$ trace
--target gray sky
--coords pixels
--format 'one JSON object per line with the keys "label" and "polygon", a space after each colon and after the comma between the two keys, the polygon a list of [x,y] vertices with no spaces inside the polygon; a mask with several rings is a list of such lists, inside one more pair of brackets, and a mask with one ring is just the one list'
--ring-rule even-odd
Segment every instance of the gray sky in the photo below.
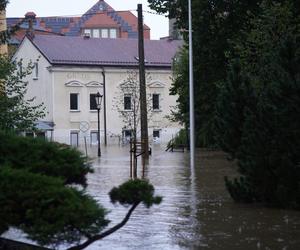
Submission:
{"label": "gray sky", "polygon": [[[31,11],[35,12],[37,16],[76,15],[80,15],[84,13],[98,1],[96,0],[11,0],[7,8],[7,17],[22,17],[26,12]],[[168,35],[168,21],[165,17],[148,13],[144,13],[144,21],[151,29],[151,39],[158,39]],[[147,6],[147,0],[105,0],[109,5],[116,10],[136,10],[137,8],[137,4],[139,3],[143,4],[143,10],[151,11]],[[137,15],[135,11],[134,14]]]}

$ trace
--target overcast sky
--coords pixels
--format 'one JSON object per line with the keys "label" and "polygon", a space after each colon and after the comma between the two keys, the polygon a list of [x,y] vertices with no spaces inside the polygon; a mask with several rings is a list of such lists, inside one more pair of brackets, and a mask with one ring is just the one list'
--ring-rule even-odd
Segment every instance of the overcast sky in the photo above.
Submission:
{"label": "overcast sky", "polygon": [[[76,15],[80,15],[84,13],[98,1],[96,0],[11,0],[7,8],[7,17],[22,17],[26,12],[31,11],[35,12],[37,16]],[[165,17],[148,13],[144,13],[144,21],[151,29],[151,39],[158,39],[168,35],[168,21]],[[151,11],[148,7],[147,0],[105,0],[110,6],[116,10],[137,10],[137,4],[139,3],[143,4],[143,10]],[[136,11],[132,12],[137,15]]]}

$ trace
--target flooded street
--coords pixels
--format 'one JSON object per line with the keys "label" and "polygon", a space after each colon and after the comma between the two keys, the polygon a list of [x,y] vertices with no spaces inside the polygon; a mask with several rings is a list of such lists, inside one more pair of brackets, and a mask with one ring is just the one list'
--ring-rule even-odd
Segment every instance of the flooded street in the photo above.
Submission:
{"label": "flooded street", "polygon": [[[224,249],[228,250],[237,249],[300,249],[300,212],[288,210],[269,209],[253,205],[242,205],[234,203],[226,191],[223,179],[225,175],[231,176],[235,174],[235,165],[231,162],[226,162],[224,154],[219,152],[197,151],[195,170],[191,171],[188,161],[189,157],[188,153],[175,152],[171,154],[158,146],[153,148],[153,152],[145,175],[155,187],[157,195],[163,196],[163,202],[159,205],[148,209],[140,204],[125,227],[113,234],[87,248],[91,250],[102,249],[172,249]],[[111,221],[109,228],[122,220],[128,210],[122,206],[110,203],[108,193],[112,187],[120,184],[129,179],[129,158],[128,147],[102,147],[102,158],[94,160],[95,173],[89,176],[89,184],[88,191],[110,211],[108,217]],[[141,168],[139,164],[138,175],[141,176]]]}

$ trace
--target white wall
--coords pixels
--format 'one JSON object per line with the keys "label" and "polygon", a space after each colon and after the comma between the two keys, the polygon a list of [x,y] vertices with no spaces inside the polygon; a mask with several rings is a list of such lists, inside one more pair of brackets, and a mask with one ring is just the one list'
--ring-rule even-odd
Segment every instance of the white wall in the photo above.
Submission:
{"label": "white wall", "polygon": [[32,44],[27,38],[25,38],[16,52],[13,58],[15,60],[23,59],[23,65],[26,67],[30,62],[35,63],[33,62],[38,62],[39,73],[37,79],[34,78],[35,74],[34,73],[34,68],[32,73],[26,79],[29,83],[28,89],[27,93],[26,98],[30,99],[34,97],[36,98],[34,103],[39,104],[43,103],[46,108],[46,113],[47,111],[46,117],[41,120],[52,121],[53,119],[53,95],[51,83],[51,73],[47,69],[50,65],[46,59]]}
{"label": "white wall", "polygon": [[[29,84],[28,89],[28,97],[36,97],[36,103],[44,102],[48,113],[44,120],[54,122],[55,124],[53,136],[54,140],[65,143],[70,144],[70,131],[78,131],[81,138],[86,135],[89,141],[91,131],[97,131],[97,111],[91,111],[89,97],[90,93],[97,93],[98,91],[103,95],[103,79],[102,72],[103,68],[99,67],[61,66],[51,66],[49,63],[32,44],[26,37],[15,55],[16,58],[24,58],[25,63],[39,59],[39,75],[38,79],[33,79],[33,74],[28,77]],[[171,84],[171,70],[147,70],[147,96],[155,93],[160,95],[160,110],[152,113],[149,123],[149,139],[152,140],[152,133],[153,129],[160,130],[160,142],[166,142],[172,138],[178,131],[181,127],[176,123],[171,122],[165,117],[171,114],[171,108],[176,105],[176,97],[168,95]],[[106,79],[106,118],[108,143],[119,141],[113,136],[121,135],[122,129],[125,125],[118,111],[112,107],[115,103],[114,98],[119,92],[118,86],[128,78],[128,70],[119,68],[104,68]],[[78,112],[70,111],[70,93],[79,93],[79,108]],[[103,143],[104,129],[104,110],[103,104],[100,117],[101,125],[101,140]],[[90,129],[85,133],[80,132],[80,126],[81,122],[88,122]]]}
{"label": "white wall", "polygon": [[[56,126],[55,136],[57,140],[69,143],[68,135],[71,130],[76,131],[80,131],[80,122],[88,122],[91,130],[97,131],[97,112],[89,110],[89,94],[98,92],[103,93],[103,80],[101,68],[83,67],[52,67],[55,91],[54,104],[54,118]],[[178,131],[179,127],[177,123],[172,123],[165,117],[170,114],[170,108],[176,106],[176,97],[168,95],[171,82],[170,77],[172,72],[164,70],[152,70],[147,72],[151,76],[151,80],[147,82],[147,94],[157,93],[161,95],[160,102],[161,110],[153,112],[149,125],[149,135],[152,136],[152,129],[161,129],[161,141],[167,141]],[[119,94],[118,85],[127,80],[129,70],[112,68],[105,68],[106,84],[106,100],[107,114],[106,119],[108,141],[111,136],[121,135],[122,129],[125,125],[118,111],[114,108],[115,104],[114,97]],[[70,93],[79,93],[79,112],[70,111],[69,106],[69,99]],[[104,108],[102,107],[100,118],[101,137],[104,137]],[[78,86],[67,86],[71,82],[77,82]],[[100,85],[89,86],[91,82]]]}

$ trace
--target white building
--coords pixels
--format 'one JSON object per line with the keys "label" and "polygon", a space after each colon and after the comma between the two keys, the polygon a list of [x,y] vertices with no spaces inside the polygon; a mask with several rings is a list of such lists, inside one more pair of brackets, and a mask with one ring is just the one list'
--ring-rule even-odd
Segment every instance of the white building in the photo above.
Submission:
{"label": "white building", "polygon": [[[129,125],[124,123],[119,111],[115,107],[120,84],[126,82],[129,70],[138,72],[138,39],[99,39],[79,37],[47,36],[37,35],[33,38],[25,37],[14,56],[15,59],[23,59],[25,64],[31,61],[35,63],[35,67],[32,73],[28,78],[28,97],[36,97],[37,104],[43,102],[46,108],[47,114],[43,121],[39,121],[39,126],[45,130],[49,129],[46,135],[56,141],[68,144],[75,145],[83,143],[84,136],[89,143],[97,143],[97,128],[98,122],[95,95],[98,91],[104,96],[100,116],[100,127],[101,143],[107,142],[109,144],[118,142],[119,138],[129,133]],[[152,79],[147,82],[147,94],[151,100],[152,109],[149,122],[149,140],[154,138],[166,143],[181,128],[178,124],[172,122],[165,117],[171,113],[172,107],[176,106],[176,97],[169,95],[172,74],[171,67],[173,58],[180,45],[179,41],[166,41],[145,40],[145,61],[147,74]],[[132,100],[129,93],[125,93],[121,102],[122,108],[129,112],[132,110],[131,104]]]}

